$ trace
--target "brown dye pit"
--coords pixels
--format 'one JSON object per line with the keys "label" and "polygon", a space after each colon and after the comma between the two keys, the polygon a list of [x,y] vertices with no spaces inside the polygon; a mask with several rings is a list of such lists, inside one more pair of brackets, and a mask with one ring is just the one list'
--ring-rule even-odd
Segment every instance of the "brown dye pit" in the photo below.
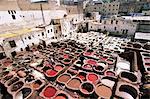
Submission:
{"label": "brown dye pit", "polygon": [[107,97],[107,98],[111,97],[112,93],[111,89],[108,87],[103,85],[99,85],[98,87],[97,85],[96,91],[97,95],[101,97],[105,97],[103,98]]}
{"label": "brown dye pit", "polygon": [[81,81],[79,79],[75,78],[73,79],[71,79],[68,83],[67,85],[71,88],[73,88],[78,89],[81,83]]}
{"label": "brown dye pit", "polygon": [[24,84],[24,83],[20,81],[18,82],[17,83],[13,85],[11,90],[12,92],[16,91],[21,88]]}
{"label": "brown dye pit", "polygon": [[21,78],[26,76],[26,73],[25,72],[20,70],[19,72],[18,70],[18,76],[21,77]]}
{"label": "brown dye pit", "polygon": [[61,75],[58,79],[59,82],[66,83],[71,77],[69,75],[63,74],[65,75]]}
{"label": "brown dye pit", "polygon": [[40,87],[41,84],[42,86],[42,82],[40,80],[36,80],[32,85],[33,89],[34,87],[35,89]]}

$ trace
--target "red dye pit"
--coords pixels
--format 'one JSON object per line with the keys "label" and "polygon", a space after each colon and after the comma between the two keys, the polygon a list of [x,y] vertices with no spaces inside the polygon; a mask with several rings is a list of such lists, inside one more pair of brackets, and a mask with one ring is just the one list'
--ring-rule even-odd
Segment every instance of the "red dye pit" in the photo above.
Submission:
{"label": "red dye pit", "polygon": [[57,69],[58,71],[63,69],[63,67],[59,65],[56,65],[55,67],[56,71]]}
{"label": "red dye pit", "polygon": [[63,58],[69,58],[69,55],[65,54],[64,53]]}
{"label": "red dye pit", "polygon": [[84,77],[86,76],[81,75],[79,75],[77,76],[83,80],[87,79]]}
{"label": "red dye pit", "polygon": [[115,74],[113,72],[109,71],[105,73],[107,74],[105,75],[111,76],[115,76]]}
{"label": "red dye pit", "polygon": [[104,61],[108,58],[105,57],[102,57],[101,60]]}
{"label": "red dye pit", "polygon": [[3,65],[6,66],[6,67],[11,65],[11,63],[9,62],[4,62]]}
{"label": "red dye pit", "polygon": [[92,68],[91,65],[87,64],[83,66],[85,67],[83,68],[87,69],[91,69]]}
{"label": "red dye pit", "polygon": [[48,87],[44,90],[43,95],[48,98],[50,98],[54,96],[56,94],[57,90],[54,88],[49,86],[50,87]]}
{"label": "red dye pit", "polygon": [[47,69],[46,74],[50,76],[55,76],[57,73],[57,71],[53,70],[48,70]]}
{"label": "red dye pit", "polygon": [[98,76],[94,74],[89,74],[88,76],[88,80],[93,81],[91,82],[96,82],[94,81],[98,80]]}
{"label": "red dye pit", "polygon": [[90,52],[85,52],[84,55],[88,56],[93,54]]}
{"label": "red dye pit", "polygon": [[97,65],[97,62],[95,60],[89,59],[88,61],[87,59],[87,64],[93,65]]}

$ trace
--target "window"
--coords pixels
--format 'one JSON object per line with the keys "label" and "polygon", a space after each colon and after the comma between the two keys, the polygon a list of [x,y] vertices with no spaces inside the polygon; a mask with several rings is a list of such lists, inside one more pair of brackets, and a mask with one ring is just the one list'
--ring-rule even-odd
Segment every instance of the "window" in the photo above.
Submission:
{"label": "window", "polygon": [[57,34],[57,29],[56,32]]}
{"label": "window", "polygon": [[15,15],[16,13],[16,11],[14,10]]}
{"label": "window", "polygon": [[11,10],[12,15],[13,13],[13,11]]}
{"label": "window", "polygon": [[38,36],[40,36],[39,34]]}
{"label": "window", "polygon": [[91,27],[92,29],[92,26]]}
{"label": "window", "polygon": [[44,32],[42,32],[42,36],[44,36]]}
{"label": "window", "polygon": [[10,10],[8,10],[9,15],[10,14]]}
{"label": "window", "polygon": [[116,19],[116,24],[118,24],[118,21]]}
{"label": "window", "polygon": [[9,42],[11,48],[16,47],[16,44],[14,40],[10,41]]}
{"label": "window", "polygon": [[36,44],[32,43],[33,46]]}
{"label": "window", "polygon": [[23,51],[23,48],[21,48],[20,51]]}
{"label": "window", "polygon": [[100,20],[100,24],[102,21],[103,20]]}
{"label": "window", "polygon": [[113,24],[113,20],[111,20],[111,24]]}
{"label": "window", "polygon": [[49,33],[49,29],[47,32]]}
{"label": "window", "polygon": [[114,30],[117,30],[116,26],[115,28],[114,26]]}
{"label": "window", "polygon": [[28,39],[30,40],[31,38],[29,35]]}
{"label": "window", "polygon": [[26,36],[25,39],[26,41]]}
{"label": "window", "polygon": [[51,38],[54,39],[54,36]]}
{"label": "window", "polygon": [[12,17],[15,21],[16,18],[15,15],[12,15]]}
{"label": "window", "polygon": [[104,30],[106,27],[107,26],[104,26]]}
{"label": "window", "polygon": [[104,21],[104,24],[106,24],[106,21]]}
{"label": "window", "polygon": [[52,28],[51,31],[52,33]]}

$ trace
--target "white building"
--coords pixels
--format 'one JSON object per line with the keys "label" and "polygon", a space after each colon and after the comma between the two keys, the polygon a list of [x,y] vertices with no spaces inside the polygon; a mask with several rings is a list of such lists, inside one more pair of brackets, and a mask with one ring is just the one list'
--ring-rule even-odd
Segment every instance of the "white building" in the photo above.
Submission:
{"label": "white building", "polygon": [[119,34],[123,34],[127,35],[125,34],[130,35],[134,35],[135,31],[136,33],[137,24],[131,21],[122,19],[123,18],[108,18],[100,20],[100,22],[90,22],[89,25],[89,30],[95,30],[111,32]]}
{"label": "white building", "polygon": [[[0,43],[1,49],[0,54],[6,54],[6,56],[11,57],[12,55],[12,53],[21,51],[26,49],[26,47],[29,47],[33,45],[37,45],[39,44],[41,40],[47,40],[47,42],[50,42],[55,40],[59,40],[67,36],[72,32],[72,33],[76,31],[77,29],[77,24],[83,21],[83,11],[78,8],[78,6],[62,6],[62,8],[57,9],[58,7],[46,10],[43,10],[43,12],[40,10],[28,10],[30,9],[34,9],[32,8],[34,4],[32,5],[29,4],[29,2],[24,0],[19,0],[19,5],[21,2],[25,2],[26,3],[26,7],[24,9],[17,6],[16,2],[15,1],[17,0],[13,0],[12,6],[8,9],[3,6],[2,7],[0,3],[1,9],[3,11],[0,11]],[[8,3],[3,1],[4,2],[0,2],[6,5]],[[38,7],[38,3],[35,7],[34,5],[35,8]],[[15,7],[17,8],[13,8],[13,4]],[[31,5],[31,8],[27,6]]]}

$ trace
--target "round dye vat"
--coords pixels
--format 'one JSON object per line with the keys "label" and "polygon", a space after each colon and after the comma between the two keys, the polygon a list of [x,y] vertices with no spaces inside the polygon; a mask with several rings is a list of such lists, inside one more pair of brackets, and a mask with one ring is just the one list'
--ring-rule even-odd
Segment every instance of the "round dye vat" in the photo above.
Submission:
{"label": "round dye vat", "polygon": [[48,76],[55,76],[57,73],[57,71],[53,70],[47,70],[46,73]]}
{"label": "round dye vat", "polygon": [[89,59],[85,62],[88,64],[93,65],[97,65],[97,61],[96,61],[92,59]]}
{"label": "round dye vat", "polygon": [[83,64],[83,69],[92,70],[92,66],[89,64],[85,64],[84,66]]}
{"label": "round dye vat", "polygon": [[54,87],[50,86],[48,86],[48,88],[47,86],[43,92],[44,97],[49,98],[53,97],[56,93],[57,91]]}
{"label": "round dye vat", "polygon": [[105,56],[102,56],[99,58],[103,61],[104,61],[109,57]]}
{"label": "round dye vat", "polygon": [[106,62],[111,65],[112,64],[114,63],[114,60],[112,59],[107,59]]}
{"label": "round dye vat", "polygon": [[82,83],[80,87],[80,90],[83,94],[88,95],[92,94],[94,92],[94,88],[93,84],[92,84],[88,82],[84,82],[86,83]]}
{"label": "round dye vat", "polygon": [[116,74],[112,71],[106,71],[105,74],[105,76],[116,76]]}
{"label": "round dye vat", "polygon": [[62,93],[61,93],[57,95],[54,99],[69,99],[66,94]]}
{"label": "round dye vat", "polygon": [[64,53],[63,58],[69,58],[69,55],[65,54]]}
{"label": "round dye vat", "polygon": [[80,78],[83,80],[87,79],[84,77],[86,76],[81,75],[76,76]]}
{"label": "round dye vat", "polygon": [[85,72],[81,72],[76,76],[78,77],[84,81],[86,80],[86,73]]}
{"label": "round dye vat", "polygon": [[72,77],[68,74],[63,74],[59,76],[57,80],[58,82],[63,83],[65,83]]}
{"label": "round dye vat", "polygon": [[43,83],[39,80],[36,80],[33,84],[32,82],[32,86],[34,89],[38,89],[42,84]]}
{"label": "round dye vat", "polygon": [[63,66],[59,65],[57,65],[53,68],[55,68],[55,70],[60,71],[63,69]]}
{"label": "round dye vat", "polygon": [[69,59],[64,59],[64,63],[66,64],[70,63],[71,60]]}
{"label": "round dye vat", "polygon": [[86,56],[88,56],[92,55],[92,52],[84,52],[85,57]]}
{"label": "round dye vat", "polygon": [[23,71],[19,70],[21,71],[17,71],[19,72],[17,73],[19,77],[23,77],[22,78],[26,76],[27,74]]}
{"label": "round dye vat", "polygon": [[4,62],[3,65],[6,66],[6,67],[11,65],[11,63],[9,62]]}
{"label": "round dye vat", "polygon": [[120,78],[131,83],[136,83],[138,78],[137,77],[136,75],[130,72],[126,72],[124,71],[120,73],[119,76]]}
{"label": "round dye vat", "polygon": [[96,86],[96,90],[95,91],[98,96],[104,98],[110,98],[112,94],[112,92],[110,88],[104,85],[101,84]]}
{"label": "round dye vat", "polygon": [[81,80],[78,78],[74,78],[70,80],[67,84],[69,88],[76,90],[78,90],[80,85],[81,85]]}
{"label": "round dye vat", "polygon": [[92,73],[87,75],[87,79],[92,82],[94,82],[98,80],[98,76],[96,74]]}

